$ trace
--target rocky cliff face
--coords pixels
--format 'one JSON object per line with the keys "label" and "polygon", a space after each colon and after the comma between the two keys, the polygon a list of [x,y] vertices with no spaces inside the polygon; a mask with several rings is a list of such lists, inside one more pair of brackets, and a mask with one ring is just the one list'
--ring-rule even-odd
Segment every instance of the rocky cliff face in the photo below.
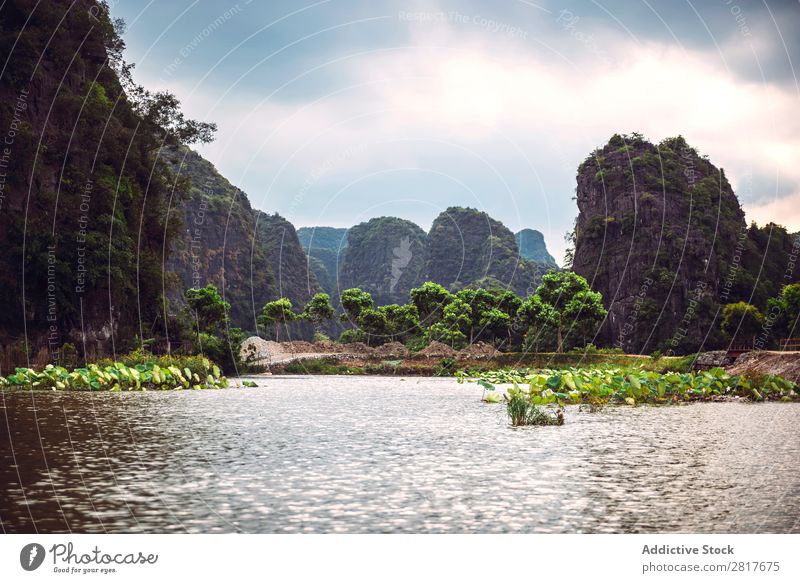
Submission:
{"label": "rocky cliff face", "polygon": [[408,301],[410,290],[424,283],[426,234],[420,227],[409,221],[393,217],[379,217],[353,227],[348,231],[346,248],[343,253],[340,269],[340,281],[341,289],[359,287],[371,293],[377,304],[404,303]]}
{"label": "rocky cliff face", "polygon": [[470,284],[508,287],[524,297],[534,291],[548,267],[520,257],[514,234],[506,227],[483,212],[470,208],[450,207],[435,219],[428,235],[427,248],[426,279],[439,283],[452,290],[458,290]]}
{"label": "rocky cliff face", "polygon": [[515,236],[502,223],[475,209],[452,207],[438,216],[428,234],[412,222],[392,217],[377,218],[347,230],[328,227],[301,228],[297,232],[309,257],[310,265],[323,289],[335,299],[341,290],[351,287],[360,287],[372,293],[378,304],[408,301],[409,290],[429,280],[456,291],[468,285],[509,288],[522,295],[531,294],[546,272],[557,267],[547,250],[540,232],[528,229],[520,233],[528,254],[542,260],[532,260],[520,255]]}
{"label": "rocky cliff face", "polygon": [[515,238],[519,251],[521,257],[528,260],[553,268],[557,267],[556,261],[547,249],[543,234],[537,230],[531,229],[523,229],[515,234]]}
{"label": "rocky cliff face", "polygon": [[153,102],[136,105],[122,88],[126,78],[121,55],[124,46],[109,17],[106,4],[90,1],[6,2],[0,4],[0,52],[5,63],[0,82],[0,218],[0,303],[0,342],[4,349],[20,344],[40,363],[60,360],[59,352],[64,343],[72,343],[89,358],[134,347],[136,336],[153,333],[163,324],[161,294],[163,280],[162,251],[179,227],[179,221],[167,217],[171,199],[182,194],[155,153],[163,135],[153,117]]}
{"label": "rocky cliff face", "polygon": [[338,274],[339,266],[342,255],[347,244],[347,235],[348,229],[331,227],[300,227],[297,231],[299,239],[309,259],[309,265],[321,288],[333,298],[339,289]]}
{"label": "rocky cliff face", "polygon": [[184,227],[174,242],[166,267],[178,277],[170,296],[176,306],[181,305],[183,294],[187,288],[215,284],[232,307],[230,314],[233,325],[251,332],[256,330],[256,319],[264,304],[280,297],[288,297],[297,309],[301,309],[319,287],[313,274],[309,274],[307,260],[293,225],[277,214],[270,215],[252,208],[246,194],[220,175],[214,166],[195,152],[185,148],[165,150],[162,154],[176,174],[190,181],[189,197],[179,209]]}
{"label": "rocky cliff face", "polygon": [[746,235],[743,211],[722,170],[717,168],[679,137],[666,140],[655,146],[638,135],[624,136],[614,135],[606,145],[592,153],[579,168],[577,179],[578,216],[574,257],[574,271],[586,277],[593,289],[602,293],[609,315],[599,337],[605,344],[618,346],[629,352],[647,352],[657,349],[682,353],[719,344],[718,307],[727,302],[724,285],[727,276],[735,271],[737,242]]}

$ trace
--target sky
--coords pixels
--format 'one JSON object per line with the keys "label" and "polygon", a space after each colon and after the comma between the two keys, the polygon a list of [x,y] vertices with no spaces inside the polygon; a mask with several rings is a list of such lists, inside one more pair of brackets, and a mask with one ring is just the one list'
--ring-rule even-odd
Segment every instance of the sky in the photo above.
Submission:
{"label": "sky", "polygon": [[111,0],[112,16],[126,20],[126,59],[136,64],[134,78],[148,89],[175,92],[189,116],[218,124],[215,142],[196,148],[232,182],[247,192],[255,208],[282,214],[297,226],[350,226],[377,216],[396,216],[414,221],[427,230],[435,217],[450,205],[482,209],[514,231],[527,227],[542,230],[551,253],[560,261],[577,212],[575,193],[577,165],[615,133],[640,132],[654,143],[679,134],[727,174],[751,222],[774,221],[800,231],[800,1],[715,0],[491,1],[221,0]]}

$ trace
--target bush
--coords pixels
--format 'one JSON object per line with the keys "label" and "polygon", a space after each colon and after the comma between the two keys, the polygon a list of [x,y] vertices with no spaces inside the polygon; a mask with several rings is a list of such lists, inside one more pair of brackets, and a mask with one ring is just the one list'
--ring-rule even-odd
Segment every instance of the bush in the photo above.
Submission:
{"label": "bush", "polygon": [[339,343],[346,344],[358,342],[366,343],[366,334],[362,330],[354,329],[347,329],[342,332],[339,338]]}
{"label": "bush", "polygon": [[436,368],[434,370],[433,374],[438,377],[443,376],[453,376],[457,368],[457,362],[454,358],[450,357],[443,357],[440,361]]}

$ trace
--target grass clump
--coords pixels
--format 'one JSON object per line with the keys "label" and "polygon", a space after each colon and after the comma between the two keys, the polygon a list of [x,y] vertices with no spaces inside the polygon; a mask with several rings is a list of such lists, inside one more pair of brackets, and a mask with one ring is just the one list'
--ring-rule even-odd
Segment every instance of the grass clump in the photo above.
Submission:
{"label": "grass clump", "polygon": [[507,406],[507,410],[512,426],[541,426],[564,425],[563,411],[559,408],[554,415],[549,411],[541,407],[534,405],[529,398],[520,391],[512,391],[505,397]]}

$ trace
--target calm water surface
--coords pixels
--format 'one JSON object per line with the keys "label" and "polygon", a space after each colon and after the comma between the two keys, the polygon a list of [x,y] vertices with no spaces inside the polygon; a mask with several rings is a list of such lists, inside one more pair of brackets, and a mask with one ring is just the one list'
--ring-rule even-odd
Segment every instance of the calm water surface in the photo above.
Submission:
{"label": "calm water surface", "polygon": [[480,404],[481,388],[444,379],[315,377],[258,378],[259,388],[134,394],[0,392],[0,518],[4,532],[566,532],[795,532],[800,530],[800,404],[755,404],[713,403],[668,407],[611,407],[597,414],[568,410],[564,427],[511,429],[502,406]]}

